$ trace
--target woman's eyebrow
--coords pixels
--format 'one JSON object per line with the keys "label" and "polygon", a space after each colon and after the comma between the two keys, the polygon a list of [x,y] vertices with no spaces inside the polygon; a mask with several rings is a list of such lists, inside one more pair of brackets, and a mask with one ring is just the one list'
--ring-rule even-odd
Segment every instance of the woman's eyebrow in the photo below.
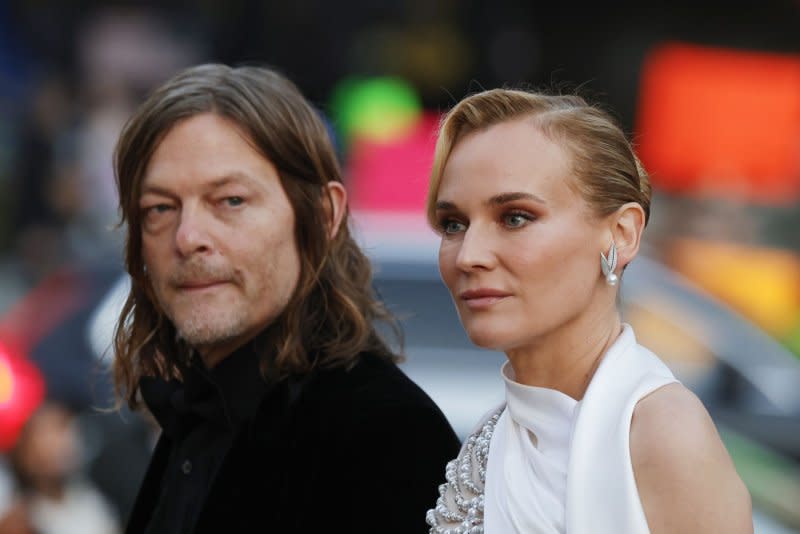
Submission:
{"label": "woman's eyebrow", "polygon": [[488,199],[484,204],[491,205],[500,205],[519,200],[532,200],[538,203],[546,205],[546,201],[537,195],[525,192],[508,192],[495,195]]}
{"label": "woman's eyebrow", "polygon": [[[511,202],[521,200],[531,200],[541,204],[546,205],[546,201],[540,197],[534,194],[525,192],[506,192],[492,196],[484,202],[485,205],[492,206],[502,205]],[[457,207],[455,203],[446,200],[436,201],[435,208],[436,210],[447,211],[457,211]]]}

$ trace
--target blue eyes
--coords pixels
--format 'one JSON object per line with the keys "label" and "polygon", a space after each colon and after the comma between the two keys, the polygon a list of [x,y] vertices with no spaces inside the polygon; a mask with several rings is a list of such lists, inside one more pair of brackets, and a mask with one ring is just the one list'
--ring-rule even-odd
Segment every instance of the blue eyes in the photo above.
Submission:
{"label": "blue eyes", "polygon": [[513,213],[515,214],[510,214],[503,217],[504,223],[507,227],[512,228],[518,228],[524,226],[528,222],[532,220],[529,216],[517,213]]}
{"label": "blue eyes", "polygon": [[454,234],[462,231],[466,228],[463,224],[453,220],[449,220],[443,222],[441,226],[443,233],[448,234]]}
{"label": "blue eyes", "polygon": [[151,218],[157,215],[163,214],[173,209],[171,205],[165,204],[159,204],[152,206],[148,207],[143,210],[144,216]]}
{"label": "blue eyes", "polygon": [[[173,220],[171,213],[179,209],[175,204],[167,203],[161,203],[141,208],[143,221],[148,227],[154,229],[168,223]],[[237,210],[246,204],[243,196],[230,196],[215,200],[213,205],[219,217],[226,217],[233,216],[233,210]]]}
{"label": "blue eyes", "polygon": [[161,226],[166,219],[168,213],[175,210],[171,204],[157,204],[142,209],[142,221],[144,228],[145,228],[151,231]]}
{"label": "blue eyes", "polygon": [[[503,214],[500,218],[500,222],[504,228],[511,230],[522,228],[529,223],[534,221],[536,217],[526,212],[514,212]],[[454,235],[466,231],[468,225],[455,219],[443,218],[439,224],[440,231],[446,235]]]}
{"label": "blue eyes", "polygon": [[[142,210],[145,215],[150,216],[166,213],[176,208],[170,204],[157,204],[144,208]],[[223,207],[237,207],[241,206],[245,203],[245,199],[240,196],[232,196],[228,197],[225,197],[216,202],[217,204]]]}

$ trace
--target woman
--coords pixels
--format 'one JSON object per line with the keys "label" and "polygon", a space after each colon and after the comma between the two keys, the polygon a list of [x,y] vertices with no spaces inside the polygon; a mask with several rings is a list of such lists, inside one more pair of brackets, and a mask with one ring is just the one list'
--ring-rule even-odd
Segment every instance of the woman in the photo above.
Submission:
{"label": "woman", "polygon": [[546,533],[669,533],[752,532],[751,501],[702,403],[676,380],[659,358],[637,343],[631,327],[622,323],[616,305],[620,276],[636,255],[649,214],[651,191],[648,178],[620,128],[608,114],[573,96],[552,96],[506,89],[486,91],[464,99],[445,117],[437,144],[428,200],[428,219],[441,236],[439,259],[441,276],[451,293],[465,329],[475,345],[505,352],[508,359],[502,370],[507,402],[485,418],[450,465],[436,508],[427,514],[431,532]]}

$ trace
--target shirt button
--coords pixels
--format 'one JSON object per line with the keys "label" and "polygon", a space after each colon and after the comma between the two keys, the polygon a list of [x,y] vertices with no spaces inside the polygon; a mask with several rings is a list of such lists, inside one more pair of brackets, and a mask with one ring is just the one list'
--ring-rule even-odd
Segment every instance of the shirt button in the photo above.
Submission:
{"label": "shirt button", "polygon": [[187,460],[186,459],[183,463],[181,468],[183,473],[186,475],[190,474],[192,470],[192,465],[191,461]]}

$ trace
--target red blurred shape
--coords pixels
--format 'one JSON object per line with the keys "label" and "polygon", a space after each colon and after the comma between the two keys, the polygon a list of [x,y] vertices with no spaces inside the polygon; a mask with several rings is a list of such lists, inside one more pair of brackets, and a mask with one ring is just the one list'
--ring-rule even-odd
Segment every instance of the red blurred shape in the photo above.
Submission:
{"label": "red blurred shape", "polygon": [[30,416],[37,408],[43,400],[45,391],[44,381],[38,369],[29,361],[14,355],[6,348],[0,345],[0,451],[6,451],[13,447],[21,430]]}
{"label": "red blurred shape", "polygon": [[665,44],[650,53],[643,64],[637,131],[638,151],[655,184],[666,191],[705,193],[737,197],[759,202],[789,203],[800,195],[800,56],[726,50],[681,44]]}
{"label": "red blurred shape", "polygon": [[79,309],[86,299],[87,289],[87,281],[83,279],[79,272],[68,268],[63,268],[49,275],[17,302],[0,319],[0,340],[4,346],[15,354],[27,355],[35,344],[47,333],[72,313]]}
{"label": "red blurred shape", "polygon": [[428,113],[422,115],[421,119],[408,134],[399,139],[384,143],[371,140],[355,138],[352,143],[350,157],[347,165],[351,205],[355,210],[374,211],[412,211],[421,212],[424,208],[429,176],[432,164],[439,119],[439,115]]}

